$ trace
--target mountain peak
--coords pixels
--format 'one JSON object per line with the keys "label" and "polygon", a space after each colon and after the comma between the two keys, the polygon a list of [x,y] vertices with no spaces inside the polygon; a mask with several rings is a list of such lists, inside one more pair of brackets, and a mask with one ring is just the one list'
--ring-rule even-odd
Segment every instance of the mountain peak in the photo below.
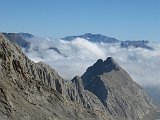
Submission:
{"label": "mountain peak", "polygon": [[101,69],[101,73],[99,74],[103,74],[105,72],[109,72],[113,70],[118,70],[119,66],[118,63],[114,62],[116,61],[111,57],[108,57],[104,62],[102,59],[98,59],[96,63],[91,67],[94,68],[100,68]]}
{"label": "mountain peak", "polygon": [[90,36],[94,34],[91,33],[85,33],[84,36]]}
{"label": "mountain peak", "polygon": [[110,69],[113,70],[111,69],[115,70],[119,70],[119,66],[120,67],[118,63],[116,62],[115,61],[112,57],[109,57],[104,61],[104,65],[108,65],[108,69],[110,64]]}
{"label": "mountain peak", "polygon": [[[104,61],[100,59],[92,66],[88,68],[86,72],[81,77],[84,84],[84,89],[89,91],[91,92],[98,97],[102,104],[106,107],[109,112],[110,113],[115,116],[123,116],[128,120],[129,116],[132,120],[142,119],[143,118],[143,114],[147,111],[149,111],[145,109],[151,109],[149,108],[155,109],[155,106],[146,94],[145,94],[140,86],[134,82],[127,72],[116,63],[112,57],[109,57]],[[137,106],[139,106],[143,109],[137,109]],[[135,114],[133,119],[131,114]],[[143,107],[145,106],[153,106],[151,107]],[[142,114],[136,114],[139,113],[142,112]],[[132,112],[135,111],[137,112]]]}
{"label": "mountain peak", "polygon": [[[97,61],[93,66],[89,67],[86,71],[82,76],[81,78],[85,81],[83,82],[88,82],[86,81],[92,79],[92,77],[96,76],[97,75],[103,75],[105,73],[112,72],[110,71],[114,70],[116,71],[120,69],[120,65],[119,67],[118,63],[116,63],[112,57],[108,57],[104,62],[102,59],[97,60]],[[87,80],[85,80],[86,78]]]}
{"label": "mountain peak", "polygon": [[108,37],[101,34],[94,34],[90,33],[86,33],[82,35],[72,36],[68,36],[61,39],[68,41],[71,41],[77,38],[82,38],[87,40],[91,42],[96,42],[101,43],[99,42],[110,43],[116,43],[120,41],[114,38]]}
{"label": "mountain peak", "polygon": [[111,62],[115,62],[113,58],[111,57],[109,57],[105,60]]}

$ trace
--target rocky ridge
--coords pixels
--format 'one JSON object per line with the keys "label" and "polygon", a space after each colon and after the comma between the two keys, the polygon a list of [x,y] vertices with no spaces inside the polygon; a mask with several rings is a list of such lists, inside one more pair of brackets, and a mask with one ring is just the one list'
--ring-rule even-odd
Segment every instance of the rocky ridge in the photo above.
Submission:
{"label": "rocky ridge", "polygon": [[81,77],[84,83],[84,88],[89,91],[90,91],[94,94],[99,98],[101,102],[107,110],[115,119],[128,120],[133,120],[133,119],[137,120],[141,119],[152,111],[155,111],[155,106],[150,98],[146,95],[141,87],[133,81],[131,77],[127,74],[127,72],[120,67],[111,57],[108,57],[105,61],[101,60],[101,59],[96,62],[93,66],[89,67],[85,73]]}
{"label": "rocky ridge", "polygon": [[92,42],[97,42],[101,43],[99,42],[110,43],[116,43],[120,41],[114,38],[109,37],[99,34],[95,34],[87,33],[83,35],[74,36],[70,36],[62,38],[64,40],[68,41],[72,41],[74,39],[78,38],[82,38]]}
{"label": "rocky ridge", "polygon": [[126,41],[122,41],[120,45],[122,46],[120,47],[126,48],[133,47],[138,48],[142,48],[150,50],[153,50],[153,48],[149,46],[148,45],[149,41],[145,40],[133,41],[128,40]]}
{"label": "rocky ridge", "polygon": [[58,75],[58,73],[47,65],[41,62],[35,63],[28,59],[22,52],[20,47],[15,44],[11,44],[7,38],[4,35],[0,34],[0,97],[0,120],[38,120],[71,120],[69,119],[79,120],[140,120],[149,115],[150,111],[156,111],[155,105],[143,91],[140,86],[136,84],[122,68],[111,58],[109,58],[105,61],[99,60],[92,66],[88,68],[84,75],[80,77],[76,76],[70,81],[64,81],[63,78]]}
{"label": "rocky ridge", "polygon": [[0,119],[3,120],[42,120],[66,120],[75,119],[94,120],[101,119],[107,120],[109,118],[105,112],[102,113],[81,107],[77,107],[72,101],[66,99],[66,84],[64,80],[51,68],[47,65],[41,62],[39,63],[35,63],[30,60],[22,53],[20,48],[16,45],[10,43],[1,33],[0,38],[0,94]]}

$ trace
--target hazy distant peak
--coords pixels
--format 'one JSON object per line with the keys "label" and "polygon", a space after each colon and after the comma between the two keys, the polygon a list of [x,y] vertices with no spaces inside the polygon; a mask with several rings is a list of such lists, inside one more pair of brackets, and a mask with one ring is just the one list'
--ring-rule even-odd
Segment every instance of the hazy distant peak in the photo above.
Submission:
{"label": "hazy distant peak", "polygon": [[33,34],[20,32],[21,33],[16,33],[19,34],[22,38],[26,39],[27,38],[31,38],[35,37]]}
{"label": "hazy distant peak", "polygon": [[120,41],[114,38],[105,36],[101,34],[94,34],[90,33],[86,33],[82,35],[72,36],[68,36],[61,39],[68,41],[71,41],[77,38],[81,38],[86,39],[91,42],[98,42],[101,43],[99,42],[108,43],[115,43]]}
{"label": "hazy distant peak", "polygon": [[152,47],[147,45],[149,42],[150,41],[145,40],[140,40],[134,41],[136,40],[130,41],[132,40],[128,40],[126,41],[122,41],[120,45],[122,46],[120,47],[127,48],[128,48],[132,46],[132,47],[139,48],[137,47],[142,48],[150,50],[154,50],[153,49]]}
{"label": "hazy distant peak", "polygon": [[34,37],[34,35],[27,33],[0,33],[3,35],[10,41],[13,43],[15,43],[22,47],[26,48],[27,47],[30,45],[30,42],[27,41],[27,39],[30,39]]}
{"label": "hazy distant peak", "polygon": [[35,36],[29,33],[22,33],[24,32],[16,33],[7,33],[3,32],[1,33],[5,36],[18,36],[23,38],[24,39],[35,37]]}

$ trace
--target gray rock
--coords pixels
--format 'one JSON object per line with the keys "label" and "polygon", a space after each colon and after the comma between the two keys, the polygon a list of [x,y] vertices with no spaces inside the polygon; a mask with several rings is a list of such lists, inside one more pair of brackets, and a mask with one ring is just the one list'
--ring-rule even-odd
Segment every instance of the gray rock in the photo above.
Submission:
{"label": "gray rock", "polygon": [[102,104],[106,107],[107,110],[113,118],[117,119],[126,120],[138,120],[142,119],[151,112],[154,111],[156,112],[156,107],[154,103],[152,101],[144,92],[140,86],[133,81],[131,77],[127,74],[127,72],[120,67],[113,59],[114,58],[108,57],[106,61],[99,60],[92,66],[88,68],[86,72],[81,77],[84,83],[85,90],[87,90],[91,92],[97,96],[100,100]]}
{"label": "gray rock", "polygon": [[56,71],[45,64],[41,62],[35,63],[27,58],[22,52],[20,47],[15,44],[11,44],[10,42],[4,35],[0,34],[0,120],[72,120],[70,119],[77,120],[135,120],[146,119],[146,115],[150,116],[150,120],[151,120],[153,115],[150,111],[155,112],[156,109],[154,104],[149,98],[143,91],[141,87],[134,82],[130,77],[111,57],[105,61],[99,60],[92,66],[88,68],[86,72],[81,78],[77,76],[70,81],[64,81],[62,77],[60,77]]}
{"label": "gray rock", "polygon": [[16,45],[11,43],[0,33],[0,120],[68,120],[72,119],[75,120],[109,120],[109,117],[107,113],[102,111],[97,111],[90,109],[85,108],[80,104],[76,104],[70,100],[67,100],[66,95],[67,85],[61,77],[51,68],[47,65],[41,62],[39,63],[35,63],[28,59],[22,52],[20,48]]}
{"label": "gray rock", "polygon": [[83,106],[83,107],[87,109],[98,110],[102,110],[102,112],[105,108],[104,107],[98,98],[91,92],[87,90],[84,90],[84,85],[83,87],[82,79],[79,77],[78,76],[74,77],[71,81],[72,82],[68,82],[67,91],[67,95],[71,101],[75,101],[74,102],[79,104]]}

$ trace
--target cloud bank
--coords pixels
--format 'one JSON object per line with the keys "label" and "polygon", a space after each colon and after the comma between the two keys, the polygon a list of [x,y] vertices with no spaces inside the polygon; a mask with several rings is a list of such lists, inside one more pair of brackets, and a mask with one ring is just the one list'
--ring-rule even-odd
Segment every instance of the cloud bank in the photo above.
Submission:
{"label": "cloud bank", "polygon": [[[160,44],[158,44],[150,43],[149,46],[151,46],[155,49],[153,51],[141,48],[137,48],[131,47],[127,49],[125,48],[121,48],[119,44],[119,43],[114,44],[100,43],[93,43],[81,38],[78,38],[72,41],[55,40],[49,39],[41,39],[35,38],[31,40],[30,39],[31,45],[30,49],[24,50],[27,56],[32,60],[36,62],[42,61],[48,64],[58,72],[63,78],[67,80],[71,80],[75,75],[79,75],[80,76],[85,72],[88,67],[94,64],[97,60],[97,59],[101,59],[105,60],[106,58],[110,56],[114,58],[130,75],[133,79],[135,81],[141,85],[143,86],[152,85],[160,86],[160,66],[159,68],[160,62]],[[52,48],[57,48],[58,50],[61,54],[60,54]]]}

